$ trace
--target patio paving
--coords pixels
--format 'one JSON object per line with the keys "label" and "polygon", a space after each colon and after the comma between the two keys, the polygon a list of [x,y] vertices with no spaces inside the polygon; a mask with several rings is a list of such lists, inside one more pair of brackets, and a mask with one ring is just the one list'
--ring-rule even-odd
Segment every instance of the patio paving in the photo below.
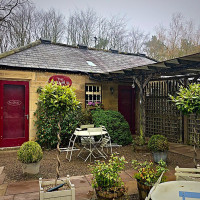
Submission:
{"label": "patio paving", "polygon": [[[4,167],[0,167],[0,200],[39,200],[39,185],[37,180],[33,181],[27,181],[5,184],[4,183],[5,175],[3,171]],[[71,181],[74,185],[75,183],[76,193],[76,200],[87,200],[91,199],[94,194],[91,184],[91,180],[92,176],[90,175],[85,175],[83,176],[73,176],[71,177]],[[127,171],[123,171],[120,175],[125,184],[128,189],[128,195],[135,194],[137,193],[137,185],[136,181],[133,177],[135,170],[125,170]],[[183,155],[190,157],[193,157],[193,147],[191,146],[184,145],[180,144],[170,143],[170,146],[169,151],[175,153]],[[167,174],[167,181],[170,181],[175,180],[174,171],[175,170],[170,170]],[[198,148],[198,159],[200,159],[200,151]]]}

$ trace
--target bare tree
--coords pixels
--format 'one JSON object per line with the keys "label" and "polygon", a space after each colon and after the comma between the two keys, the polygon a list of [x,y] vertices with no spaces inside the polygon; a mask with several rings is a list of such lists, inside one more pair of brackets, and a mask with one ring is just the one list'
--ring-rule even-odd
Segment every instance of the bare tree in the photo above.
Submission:
{"label": "bare tree", "polygon": [[84,44],[90,46],[92,45],[94,36],[95,36],[95,32],[97,23],[97,14],[93,10],[88,8],[87,10],[82,10],[76,11],[70,15],[68,20],[67,23],[67,43],[70,44],[74,45],[79,44]]}
{"label": "bare tree", "polygon": [[65,19],[64,15],[58,12],[54,9],[50,9],[50,10],[46,12],[42,11],[37,12],[36,15],[37,27],[35,27],[36,35],[37,38],[41,38],[40,37],[44,38],[49,39],[54,42],[62,42],[64,38],[65,32],[66,30]]}
{"label": "bare tree", "polygon": [[148,39],[149,35],[147,34],[146,34],[138,28],[133,27],[129,33],[128,33],[126,49],[127,52],[136,53],[140,53],[144,52],[145,43],[149,40]]}
{"label": "bare tree", "polygon": [[19,6],[15,12],[10,18],[12,20],[12,24],[8,27],[11,48],[13,48],[23,46],[33,41],[33,27],[34,17],[35,7],[29,4],[24,4],[20,6]]}
{"label": "bare tree", "polygon": [[171,21],[169,25],[169,27],[164,27],[160,25],[156,28],[156,32],[155,36],[150,39],[146,44],[146,48],[145,50],[148,55],[158,60],[164,60],[173,58],[197,52],[200,48],[199,47],[200,43],[199,38],[199,34],[198,30],[195,30],[195,26],[193,22],[191,20],[189,21],[185,20],[182,14],[178,13],[176,13],[172,15]]}
{"label": "bare tree", "polygon": [[0,3],[0,26],[6,26],[8,25],[6,24],[11,22],[9,18],[10,16],[17,7],[25,3],[27,3],[27,0],[1,0]]}
{"label": "bare tree", "polygon": [[126,43],[125,44],[125,40],[127,36],[127,31],[126,26],[127,26],[125,17],[115,16],[113,16],[108,22],[108,36],[109,44],[110,48],[118,49],[119,50],[123,50],[124,47]]}

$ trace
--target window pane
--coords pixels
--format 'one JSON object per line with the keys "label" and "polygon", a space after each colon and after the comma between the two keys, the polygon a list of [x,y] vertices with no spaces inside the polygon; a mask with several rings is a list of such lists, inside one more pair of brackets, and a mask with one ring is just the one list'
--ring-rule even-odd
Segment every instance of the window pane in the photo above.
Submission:
{"label": "window pane", "polygon": [[96,92],[97,91],[97,87],[95,86],[93,86],[93,92]]}
{"label": "window pane", "polygon": [[86,84],[85,89],[85,91],[88,92],[88,86]]}
{"label": "window pane", "polygon": [[93,98],[94,102],[97,98],[97,95],[94,95]]}
{"label": "window pane", "polygon": [[99,92],[99,87],[97,85],[97,92]]}
{"label": "window pane", "polygon": [[88,100],[88,95],[86,93],[86,100]]}
{"label": "window pane", "polygon": [[89,86],[89,92],[92,92],[92,86]]}
{"label": "window pane", "polygon": [[92,95],[89,95],[89,99],[91,102],[92,98]]}
{"label": "window pane", "polygon": [[97,100],[101,101],[99,100],[101,100],[100,95],[97,95]]}

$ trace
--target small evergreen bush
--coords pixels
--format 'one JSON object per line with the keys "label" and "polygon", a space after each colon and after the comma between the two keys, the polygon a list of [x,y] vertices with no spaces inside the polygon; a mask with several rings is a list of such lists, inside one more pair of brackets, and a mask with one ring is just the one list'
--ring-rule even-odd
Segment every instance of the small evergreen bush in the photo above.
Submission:
{"label": "small evergreen bush", "polygon": [[20,148],[17,153],[18,157],[18,160],[22,162],[22,163],[26,163],[26,164],[30,163],[34,163],[38,162],[42,159],[43,155],[42,149],[41,149],[40,145],[36,142],[32,141],[28,141],[28,142],[23,143],[21,147]]}
{"label": "small evergreen bush", "polygon": [[165,136],[157,134],[158,135],[155,135],[151,136],[151,137],[148,143],[148,147],[151,151],[156,152],[160,152],[158,151],[162,152],[167,151],[169,148],[169,146],[167,138]]}
{"label": "small evergreen bush", "polygon": [[122,145],[126,145],[131,143],[132,141],[132,137],[129,126],[128,122],[125,120],[123,116],[120,112],[111,110],[107,110],[105,111],[101,109],[96,109],[98,110],[92,111],[92,113],[93,121],[96,127],[101,126],[101,125],[105,126],[108,132],[109,133],[113,143],[116,143]]}

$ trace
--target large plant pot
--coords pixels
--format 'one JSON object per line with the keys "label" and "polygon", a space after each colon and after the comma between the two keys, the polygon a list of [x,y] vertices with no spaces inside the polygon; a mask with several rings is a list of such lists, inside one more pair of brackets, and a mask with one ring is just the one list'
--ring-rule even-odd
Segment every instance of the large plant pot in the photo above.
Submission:
{"label": "large plant pot", "polygon": [[145,199],[148,195],[152,187],[153,186],[148,186],[143,184],[138,181],[137,180],[137,185],[138,189],[139,197],[140,200],[145,200]]}
{"label": "large plant pot", "polygon": [[158,163],[161,159],[165,162],[167,161],[167,151],[163,152],[152,152],[153,154],[154,162]]}
{"label": "large plant pot", "polygon": [[101,198],[106,199],[113,199],[118,198],[124,195],[125,193],[125,188],[123,187],[118,187],[120,188],[114,188],[109,190],[111,191],[104,191],[96,189],[95,189],[97,197],[101,197],[99,198],[103,199]]}
{"label": "large plant pot", "polygon": [[38,174],[39,173],[40,163],[41,162],[36,162],[38,163],[30,163],[28,164],[22,163],[22,167],[23,173],[34,174]]}
{"label": "large plant pot", "polygon": [[66,177],[68,178],[63,178],[62,181],[60,180],[57,181],[57,185],[62,184],[63,182],[63,181],[68,185],[69,189],[63,190],[59,190],[50,192],[46,192],[44,191],[44,187],[53,185],[55,184],[55,180],[43,181],[41,177],[39,180],[40,194],[40,200],[75,200],[75,188],[74,184],[71,184],[69,176]]}

